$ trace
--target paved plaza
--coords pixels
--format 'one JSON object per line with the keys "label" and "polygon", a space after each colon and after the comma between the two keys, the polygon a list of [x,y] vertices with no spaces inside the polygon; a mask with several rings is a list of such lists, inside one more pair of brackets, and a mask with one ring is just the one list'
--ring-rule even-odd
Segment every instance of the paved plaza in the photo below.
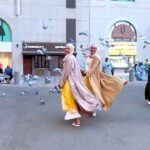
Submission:
{"label": "paved plaza", "polygon": [[[72,127],[70,121],[63,121],[64,114],[61,110],[60,95],[56,93],[49,93],[49,87],[43,86],[36,87],[36,86],[31,87],[23,86],[0,85],[0,94],[6,93],[6,95],[0,97],[0,150],[148,150],[150,146],[150,141],[149,143],[150,135],[150,107],[144,100],[144,90],[146,82],[136,82],[132,83],[129,83],[124,89],[109,112],[98,112],[96,117],[83,117],[81,121],[81,127],[79,128]],[[29,92],[21,96],[19,92],[25,91],[28,87]],[[45,99],[45,105],[40,105],[40,98]],[[38,88],[40,94],[36,95],[35,92]]]}

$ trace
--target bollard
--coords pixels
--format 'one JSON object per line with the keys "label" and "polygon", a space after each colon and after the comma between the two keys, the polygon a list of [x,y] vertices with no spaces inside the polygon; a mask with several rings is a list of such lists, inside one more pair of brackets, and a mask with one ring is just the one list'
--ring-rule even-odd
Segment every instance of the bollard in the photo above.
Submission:
{"label": "bollard", "polygon": [[19,72],[14,72],[14,84],[20,84],[20,76]]}
{"label": "bollard", "polygon": [[134,69],[132,67],[129,71],[129,82],[133,82],[134,80]]}

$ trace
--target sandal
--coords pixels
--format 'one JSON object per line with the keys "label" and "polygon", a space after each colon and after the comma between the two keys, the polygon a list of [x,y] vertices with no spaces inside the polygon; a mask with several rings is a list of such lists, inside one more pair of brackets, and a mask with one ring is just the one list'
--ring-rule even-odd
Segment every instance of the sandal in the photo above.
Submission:
{"label": "sandal", "polygon": [[72,124],[72,126],[76,127],[80,127],[80,124],[76,124],[74,121]]}
{"label": "sandal", "polygon": [[124,86],[128,84],[128,81],[125,81],[123,85],[124,85]]}

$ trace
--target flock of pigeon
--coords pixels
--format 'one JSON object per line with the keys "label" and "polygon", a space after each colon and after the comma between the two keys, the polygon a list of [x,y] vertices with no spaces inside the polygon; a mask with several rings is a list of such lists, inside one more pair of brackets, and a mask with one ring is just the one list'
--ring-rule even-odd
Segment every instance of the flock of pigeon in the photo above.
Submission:
{"label": "flock of pigeon", "polygon": [[[32,76],[28,74],[29,75],[24,75],[23,78],[24,78],[24,82],[26,82],[29,87],[30,87],[37,83],[36,81],[40,80],[40,77],[36,76],[37,75]],[[59,95],[60,91],[60,88],[59,90],[58,86],[54,85],[56,86],[49,88],[49,92],[52,93],[58,93]],[[28,95],[29,91],[30,91],[29,88],[26,88],[26,89],[20,92],[19,95],[22,96]],[[45,84],[49,83],[53,83],[52,82],[54,79],[51,78],[47,76],[46,78],[45,76]],[[60,68],[57,68],[53,69],[54,72],[61,73],[61,69]],[[0,93],[0,97],[5,97],[8,95],[4,92],[2,93]],[[45,104],[45,102],[41,97],[40,99],[40,104],[43,105]],[[39,90],[37,89],[35,89],[35,95],[39,95]]]}

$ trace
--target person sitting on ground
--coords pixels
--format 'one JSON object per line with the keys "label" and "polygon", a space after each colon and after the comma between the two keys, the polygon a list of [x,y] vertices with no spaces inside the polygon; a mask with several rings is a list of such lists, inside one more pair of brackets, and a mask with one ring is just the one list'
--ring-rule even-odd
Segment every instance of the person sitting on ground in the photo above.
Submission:
{"label": "person sitting on ground", "polygon": [[144,66],[142,62],[140,62],[136,67],[136,76],[137,80],[142,81],[146,80],[145,71],[145,70]]}
{"label": "person sitting on ground", "polygon": [[0,74],[3,74],[3,66],[1,62],[0,65]]}
{"label": "person sitting on ground", "polygon": [[13,77],[13,70],[12,69],[8,64],[7,67],[6,67],[4,72],[5,76],[5,81],[6,79],[7,83],[11,83],[10,82]]}

